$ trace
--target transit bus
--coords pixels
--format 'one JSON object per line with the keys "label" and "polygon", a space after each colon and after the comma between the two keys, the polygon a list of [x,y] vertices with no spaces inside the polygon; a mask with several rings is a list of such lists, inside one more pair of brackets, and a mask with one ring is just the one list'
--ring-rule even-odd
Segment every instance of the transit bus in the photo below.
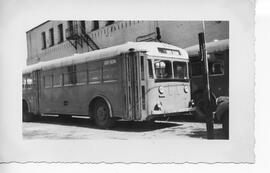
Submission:
{"label": "transit bus", "polygon": [[189,73],[188,66],[189,60],[187,52],[183,49],[168,44],[156,42],[130,42],[121,45],[80,54],[39,63],[29,66],[23,71],[23,121],[31,121],[36,116],[43,114],[49,114],[65,116],[88,116],[93,118],[97,126],[101,128],[110,128],[116,119],[141,121],[146,120],[151,120],[162,117],[189,114],[194,110],[191,99]]}
{"label": "transit bus", "polygon": [[[212,105],[212,111],[216,111],[218,100],[218,98],[225,97],[229,98],[229,39],[225,39],[216,41],[218,40],[212,42],[206,43],[209,73],[209,78],[211,93]],[[189,47],[185,49],[188,53],[190,60],[190,71],[192,98],[194,100],[195,106],[198,104],[203,97],[204,84],[202,74],[204,66],[203,62],[201,59],[199,51],[199,45]],[[198,111],[198,105],[197,108]]]}

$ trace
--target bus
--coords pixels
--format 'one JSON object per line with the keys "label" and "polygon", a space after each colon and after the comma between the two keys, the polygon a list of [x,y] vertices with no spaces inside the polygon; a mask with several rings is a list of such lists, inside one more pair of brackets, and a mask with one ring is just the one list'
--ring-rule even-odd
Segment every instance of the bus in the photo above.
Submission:
{"label": "bus", "polygon": [[129,42],[125,44],[75,55],[35,64],[27,67],[23,72],[23,98],[22,102],[23,110],[23,121],[32,121],[35,116],[39,116],[43,114],[67,116],[87,116],[93,118],[96,125],[101,128],[109,128],[118,119],[139,121],[150,120],[154,120],[161,117],[174,116],[186,114],[191,114],[194,109],[192,105],[190,89],[189,69],[188,65],[189,61],[188,55],[185,50],[172,45],[158,42]]}
{"label": "bus", "polygon": [[[212,42],[206,43],[207,55],[208,60],[209,76],[210,87],[211,91],[212,107],[212,111],[216,110],[218,98],[223,97],[229,97],[229,39],[222,40],[217,40]],[[188,53],[190,61],[190,65],[191,91],[192,98],[196,106],[199,101],[203,98],[204,86],[202,74],[204,66],[200,56],[199,49],[199,45],[189,47],[185,49]]]}

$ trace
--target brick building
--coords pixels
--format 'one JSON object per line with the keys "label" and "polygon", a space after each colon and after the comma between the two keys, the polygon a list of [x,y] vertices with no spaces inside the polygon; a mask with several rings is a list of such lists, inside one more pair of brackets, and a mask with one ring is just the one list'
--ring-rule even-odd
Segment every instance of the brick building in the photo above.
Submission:
{"label": "brick building", "polygon": [[[47,21],[26,32],[27,38],[27,50],[28,54],[27,61],[27,65],[33,64],[41,61],[45,61],[80,53],[86,52],[121,44],[130,41],[157,41],[157,40],[178,46],[183,48],[197,44],[198,44],[198,33],[202,31],[202,21]],[[229,38],[229,21],[205,21],[206,40],[207,42]]]}

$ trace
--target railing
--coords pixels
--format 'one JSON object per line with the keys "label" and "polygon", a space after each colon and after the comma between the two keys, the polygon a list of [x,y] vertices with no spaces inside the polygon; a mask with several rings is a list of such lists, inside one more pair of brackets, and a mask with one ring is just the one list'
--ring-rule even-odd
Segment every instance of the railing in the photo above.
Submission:
{"label": "railing", "polygon": [[65,35],[67,40],[70,42],[75,49],[77,49],[77,45],[79,44],[82,48],[82,41],[84,41],[92,50],[96,50],[100,48],[97,45],[87,33],[84,27],[81,26],[83,25],[79,25],[77,21],[74,21],[72,25],[66,29]]}
{"label": "railing", "polygon": [[83,42],[84,40],[88,46],[93,50],[95,50],[99,49],[98,45],[94,42],[92,38],[89,36],[85,30],[86,29],[81,26],[81,30]]}
{"label": "railing", "polygon": [[65,35],[67,39],[71,39],[71,40],[75,39],[79,36],[80,32],[79,34],[79,29],[77,28],[79,28],[77,23],[73,23],[72,27],[67,28],[65,31]]}
{"label": "railing", "polygon": [[156,38],[157,36],[156,32],[152,32],[152,33],[140,36],[139,35],[136,39],[136,42],[140,42],[147,41],[145,42],[150,41],[156,41],[157,39]]}

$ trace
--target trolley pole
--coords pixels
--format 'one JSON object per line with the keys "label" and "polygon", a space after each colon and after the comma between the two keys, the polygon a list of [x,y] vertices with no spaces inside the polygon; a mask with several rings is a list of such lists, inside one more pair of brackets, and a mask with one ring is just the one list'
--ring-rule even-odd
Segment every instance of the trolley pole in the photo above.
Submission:
{"label": "trolley pole", "polygon": [[202,59],[204,63],[203,77],[203,81],[205,86],[205,90],[204,98],[206,102],[205,108],[206,112],[206,121],[207,135],[207,139],[214,139],[213,117],[212,114],[210,107],[211,103],[210,90],[209,76],[208,63],[207,52],[205,46],[205,39],[204,32],[200,32],[198,36],[199,36],[199,40],[200,54]]}

